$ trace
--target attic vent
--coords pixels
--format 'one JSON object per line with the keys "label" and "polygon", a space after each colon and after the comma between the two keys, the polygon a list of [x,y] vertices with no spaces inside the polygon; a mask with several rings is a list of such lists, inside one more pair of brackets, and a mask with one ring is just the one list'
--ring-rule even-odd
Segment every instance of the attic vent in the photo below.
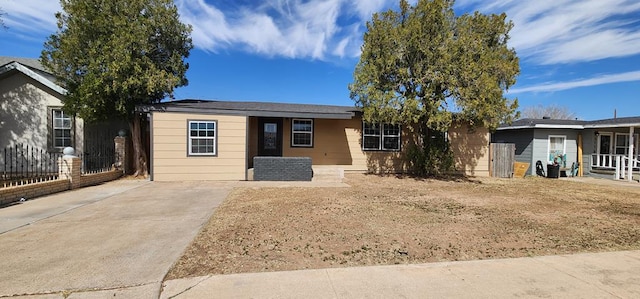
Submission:
{"label": "attic vent", "polygon": [[543,119],[552,119],[548,116],[543,116],[542,120]]}

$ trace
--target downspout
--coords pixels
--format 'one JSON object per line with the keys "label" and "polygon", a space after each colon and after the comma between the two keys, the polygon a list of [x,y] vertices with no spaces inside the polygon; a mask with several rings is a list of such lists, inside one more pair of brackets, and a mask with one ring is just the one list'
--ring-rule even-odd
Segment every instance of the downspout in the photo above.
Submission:
{"label": "downspout", "polygon": [[250,126],[250,118],[247,114],[247,116],[245,116],[245,165],[245,181],[249,181],[249,170],[248,168],[250,156],[249,153],[249,148],[250,132],[249,134]]}

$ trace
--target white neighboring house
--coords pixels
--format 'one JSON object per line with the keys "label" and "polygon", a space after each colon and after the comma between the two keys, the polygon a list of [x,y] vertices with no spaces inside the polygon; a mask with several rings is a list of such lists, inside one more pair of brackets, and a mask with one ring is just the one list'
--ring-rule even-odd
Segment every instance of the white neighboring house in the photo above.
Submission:
{"label": "white neighboring house", "polygon": [[54,76],[46,71],[37,59],[6,57],[0,57],[0,152],[5,148],[19,144],[26,145],[51,152],[62,152],[63,148],[69,146],[74,148],[78,154],[84,152],[84,125],[82,119],[69,115],[62,110],[62,101],[67,91],[56,83]]}

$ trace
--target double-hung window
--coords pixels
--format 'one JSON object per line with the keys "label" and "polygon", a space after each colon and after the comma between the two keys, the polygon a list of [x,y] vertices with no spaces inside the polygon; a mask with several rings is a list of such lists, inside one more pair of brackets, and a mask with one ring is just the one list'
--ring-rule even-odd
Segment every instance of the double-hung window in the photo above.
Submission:
{"label": "double-hung window", "polygon": [[291,147],[313,147],[313,119],[292,119],[291,135]]}
{"label": "double-hung window", "polygon": [[51,109],[52,117],[52,143],[54,148],[61,148],[68,147],[72,146],[72,118],[61,109]]}
{"label": "double-hung window", "polygon": [[566,153],[566,136],[550,135],[548,139],[549,158],[549,162],[559,162],[563,160]]}
{"label": "double-hung window", "polygon": [[216,145],[217,131],[217,121],[188,121],[189,128],[188,139],[188,154],[194,156],[215,156],[217,153]]}
{"label": "double-hung window", "polygon": [[400,125],[394,124],[365,123],[363,125],[363,131],[362,140],[363,150],[374,150],[393,151],[397,151],[401,148],[400,144],[401,130]]}

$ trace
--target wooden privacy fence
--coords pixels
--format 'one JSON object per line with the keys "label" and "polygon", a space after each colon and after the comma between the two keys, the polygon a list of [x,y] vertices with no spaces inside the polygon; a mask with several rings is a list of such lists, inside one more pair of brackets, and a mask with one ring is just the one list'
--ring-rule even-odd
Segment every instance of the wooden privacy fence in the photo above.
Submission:
{"label": "wooden privacy fence", "polygon": [[490,173],[492,177],[507,178],[512,178],[514,173],[515,151],[515,144],[509,143],[490,143]]}

